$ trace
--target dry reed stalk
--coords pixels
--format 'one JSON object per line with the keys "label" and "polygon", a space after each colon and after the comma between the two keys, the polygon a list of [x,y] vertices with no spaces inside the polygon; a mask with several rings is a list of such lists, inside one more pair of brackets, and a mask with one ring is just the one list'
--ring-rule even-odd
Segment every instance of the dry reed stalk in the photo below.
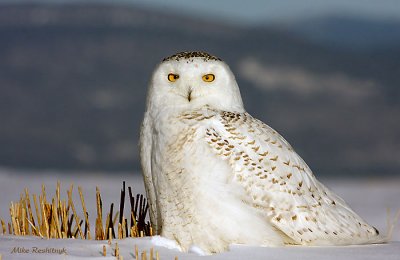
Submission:
{"label": "dry reed stalk", "polygon": [[96,222],[95,235],[95,239],[98,240],[104,240],[104,233],[102,229],[100,228],[102,228],[102,224],[99,219],[100,218],[96,218]]}
{"label": "dry reed stalk", "polygon": [[96,201],[97,215],[96,220],[95,235],[95,239],[103,240],[106,239],[105,235],[105,231],[103,227],[102,206],[102,202],[99,188],[97,186],[96,189]]}
{"label": "dry reed stalk", "polygon": [[12,222],[11,222],[13,230],[15,230],[14,232],[19,235],[20,235],[19,231],[19,227],[17,230],[16,218],[16,214],[15,205],[12,201],[10,208],[10,214]]}
{"label": "dry reed stalk", "polygon": [[134,227],[131,227],[130,232],[131,237],[135,237],[135,232],[136,234]]}
{"label": "dry reed stalk", "polygon": [[103,245],[103,256],[106,256],[106,247],[107,246]]}
{"label": "dry reed stalk", "polygon": [[37,221],[38,225],[38,229],[39,233],[41,229],[41,213],[40,215],[37,201],[37,198],[35,194],[33,194],[33,198],[36,214]]}
{"label": "dry reed stalk", "polygon": [[32,210],[31,205],[29,193],[28,189],[25,189],[25,196],[27,203],[28,209],[29,219],[32,225],[32,234],[35,235],[39,235],[36,233],[37,231],[35,224],[35,220],[34,219]]}
{"label": "dry reed stalk", "polygon": [[121,189],[120,198],[120,212],[119,210],[120,214],[119,223],[121,223],[122,224],[124,211],[125,197],[125,190],[126,192],[125,185],[125,181],[123,181],[123,188]]}
{"label": "dry reed stalk", "polygon": [[46,238],[50,238],[49,228],[46,210],[46,206],[43,201],[43,196],[41,200],[40,198],[41,203],[42,217],[42,219],[44,223],[42,229],[42,234],[43,232],[46,236]]}
{"label": "dry reed stalk", "polygon": [[135,245],[135,259],[138,260],[139,260],[139,251],[137,245]]}
{"label": "dry reed stalk", "polygon": [[105,224],[106,224],[105,229],[105,233],[106,231],[105,236],[107,240],[111,234],[112,234],[110,224],[109,225],[110,219],[109,221],[110,217],[110,213],[107,213],[106,221]]}
{"label": "dry reed stalk", "polygon": [[126,238],[126,237],[128,233],[126,223],[126,219],[124,218],[121,226],[122,230],[122,238]]}
{"label": "dry reed stalk", "polygon": [[[60,207],[55,204],[57,203],[55,199],[53,198],[52,202],[52,206],[54,227],[57,233],[57,238],[62,238],[61,227],[61,225],[59,223],[59,216],[58,214],[59,208]],[[59,203],[58,205],[60,205]]]}
{"label": "dry reed stalk", "polygon": [[65,200],[62,200],[60,208],[60,214],[61,222],[62,228],[61,226],[62,232],[62,237],[64,238],[68,238],[68,213]]}
{"label": "dry reed stalk", "polygon": [[143,251],[141,255],[141,260],[147,260],[147,258],[146,251]]}
{"label": "dry reed stalk", "polygon": [[57,181],[56,191],[56,195],[57,205],[61,205],[60,190],[60,183],[61,182]]}
{"label": "dry reed stalk", "polygon": [[150,257],[149,255],[150,260],[153,260],[153,252],[154,250],[152,246],[150,249]]}
{"label": "dry reed stalk", "polygon": [[15,235],[20,235],[18,226],[17,227],[17,222],[15,218],[15,213],[14,204],[15,203],[11,202],[10,210],[10,214],[11,218],[12,229]]}
{"label": "dry reed stalk", "polygon": [[138,237],[138,229],[136,219],[132,210],[131,215],[131,219],[133,219],[133,226],[131,222],[131,237]]}
{"label": "dry reed stalk", "polygon": [[47,214],[46,207],[47,202],[46,197],[46,190],[44,184],[42,184],[42,193],[40,197],[39,195],[39,204],[41,208],[42,212],[42,214],[43,228],[42,233],[45,233],[47,238],[49,238],[49,231]]}
{"label": "dry reed stalk", "polygon": [[[113,219],[112,223],[112,227],[114,227],[115,224],[119,215],[119,211],[117,212],[116,213]],[[115,236],[113,231],[113,233],[114,238]]]}
{"label": "dry reed stalk", "polygon": [[85,232],[85,238],[87,233],[88,236],[88,239],[91,239],[90,232],[90,226],[88,218],[88,212],[86,208],[82,191],[82,189],[79,185],[78,188],[78,189],[80,197],[83,210],[85,217],[85,226],[87,226],[87,232]]}
{"label": "dry reed stalk", "polygon": [[67,238],[67,231],[66,233],[67,227],[67,215],[66,208],[65,204],[66,204],[65,200],[61,200],[60,191],[60,183],[61,182],[57,181],[56,192],[56,201],[57,205],[56,209],[58,217],[57,220],[57,222],[59,218],[58,226],[60,238]]}
{"label": "dry reed stalk", "polygon": [[122,227],[121,223],[118,223],[118,239],[122,239]]}
{"label": "dry reed stalk", "polygon": [[107,215],[107,225],[106,230],[109,232],[106,234],[107,238],[110,234],[111,232],[112,238],[116,238],[114,228],[114,222],[112,218],[113,214],[114,203],[111,203],[110,208],[110,210],[108,214]]}
{"label": "dry reed stalk", "polygon": [[22,235],[22,234],[20,230],[20,226],[19,221],[18,219],[15,220],[16,224],[16,228],[18,231],[18,233],[21,237]]}
{"label": "dry reed stalk", "polygon": [[2,231],[3,234],[6,234],[7,230],[6,229],[5,223],[3,219],[1,219]]}
{"label": "dry reed stalk", "polygon": [[109,228],[108,237],[108,244],[111,245],[112,241],[112,236],[111,227]]}
{"label": "dry reed stalk", "polygon": [[12,203],[11,208],[12,206],[12,219],[13,229],[16,231],[14,231],[17,235],[21,235],[20,233],[20,229],[16,227],[18,227],[17,210],[17,208],[15,204],[16,203]]}
{"label": "dry reed stalk", "polygon": [[47,204],[45,203],[47,203],[46,196],[45,186],[46,185],[42,184],[42,197],[43,203]]}
{"label": "dry reed stalk", "polygon": [[72,198],[73,183],[72,185],[71,183],[70,190],[67,191],[68,197],[68,201],[69,205],[71,208],[75,217],[75,221],[77,226],[77,228],[82,239],[84,239],[83,233],[81,229],[79,216],[78,216],[76,211],[75,208]]}
{"label": "dry reed stalk", "polygon": [[[27,225],[25,225],[26,217],[26,212],[25,208],[21,208],[22,204],[20,202],[19,207],[20,205],[19,210],[20,214],[21,213],[18,217],[20,217],[20,221],[21,227],[20,227],[22,235],[25,236],[25,235],[29,235],[29,226]],[[28,233],[26,230],[28,227]]]}
{"label": "dry reed stalk", "polygon": [[29,221],[29,219],[27,219],[28,223],[30,224],[32,228],[35,232],[36,235],[41,237],[42,238],[43,238],[42,233],[41,235],[40,231],[37,230],[35,226],[34,226],[32,222]]}
{"label": "dry reed stalk", "polygon": [[38,199],[39,203],[38,204],[40,216],[41,221],[39,225],[40,226],[40,230],[42,234],[45,234],[46,229],[45,228],[45,219],[46,217],[44,211],[44,207],[42,201],[43,203],[43,197],[40,193],[39,195],[39,201]]}
{"label": "dry reed stalk", "polygon": [[30,235],[30,226],[27,221],[28,213],[28,209],[26,197],[25,195],[21,194],[20,207],[22,213],[21,217],[22,222],[22,226],[23,234],[26,235]]}
{"label": "dry reed stalk", "polygon": [[115,256],[118,257],[119,257],[119,250],[118,243],[116,243],[115,250]]}
{"label": "dry reed stalk", "polygon": [[18,209],[19,214],[20,212],[20,216],[23,216],[19,219],[17,219],[20,223],[21,233],[23,236],[28,235],[26,231],[25,224],[25,209],[20,206],[22,206],[20,202]]}

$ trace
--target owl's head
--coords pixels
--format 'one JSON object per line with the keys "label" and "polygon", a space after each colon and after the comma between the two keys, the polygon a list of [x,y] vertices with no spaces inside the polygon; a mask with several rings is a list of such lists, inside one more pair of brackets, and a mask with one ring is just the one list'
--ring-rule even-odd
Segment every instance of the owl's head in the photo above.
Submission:
{"label": "owl's head", "polygon": [[186,110],[195,109],[207,105],[212,108],[229,111],[242,112],[244,111],[243,105],[239,89],[233,74],[227,65],[221,59],[204,52],[180,52],[164,59],[158,66],[153,74],[149,89],[147,104],[147,109],[169,109]]}

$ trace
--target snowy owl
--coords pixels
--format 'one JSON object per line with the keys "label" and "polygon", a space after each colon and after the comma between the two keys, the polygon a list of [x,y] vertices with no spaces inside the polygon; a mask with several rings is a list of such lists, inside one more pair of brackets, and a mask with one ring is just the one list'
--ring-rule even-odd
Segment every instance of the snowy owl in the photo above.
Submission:
{"label": "snowy owl", "polygon": [[206,254],[226,251],[230,243],[267,246],[276,246],[288,244],[305,245],[340,245],[378,243],[384,241],[377,230],[368,224],[359,216],[340,198],[317,180],[308,166],[283,137],[266,124],[254,118],[245,111],[235,77],[227,65],[219,58],[203,52],[181,52],[164,59],[154,71],[149,87],[145,114],[141,130],[140,143],[141,160],[146,191],[150,206],[151,222],[157,234],[176,241],[185,252],[193,245],[201,248]]}

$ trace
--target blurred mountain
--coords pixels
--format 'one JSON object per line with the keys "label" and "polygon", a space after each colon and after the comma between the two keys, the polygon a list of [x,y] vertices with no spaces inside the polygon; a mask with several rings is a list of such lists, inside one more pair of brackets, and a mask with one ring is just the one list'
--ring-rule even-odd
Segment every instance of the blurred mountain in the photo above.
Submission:
{"label": "blurred mountain", "polygon": [[370,19],[345,15],[331,15],[323,17],[308,19],[300,22],[292,23],[286,28],[290,32],[297,33],[305,36],[311,40],[328,46],[334,48],[350,49],[353,51],[368,51],[376,49],[395,50],[400,46],[400,20]]}
{"label": "blurred mountain", "polygon": [[0,5],[0,165],[24,168],[127,170],[140,169],[138,147],[139,129],[144,110],[147,84],[155,65],[165,56],[184,50],[204,50],[219,56],[229,64],[237,77],[246,108],[251,114],[272,126],[285,137],[318,175],[323,174],[355,176],[365,174],[396,174],[400,169],[400,92],[399,87],[400,47],[362,52],[342,51],[314,42],[297,34],[291,34],[277,28],[243,28],[223,23],[152,11],[139,8],[107,5]]}

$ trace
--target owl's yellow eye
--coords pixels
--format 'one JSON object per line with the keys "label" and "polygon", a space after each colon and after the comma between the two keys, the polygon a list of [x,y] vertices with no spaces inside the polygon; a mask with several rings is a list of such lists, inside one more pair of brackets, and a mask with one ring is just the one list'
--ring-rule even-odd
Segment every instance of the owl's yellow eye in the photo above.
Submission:
{"label": "owl's yellow eye", "polygon": [[207,74],[202,76],[202,80],[206,82],[211,82],[215,80],[215,75],[213,74]]}
{"label": "owl's yellow eye", "polygon": [[171,73],[169,74],[168,75],[168,80],[171,82],[175,82],[178,78],[179,80],[179,75]]}

